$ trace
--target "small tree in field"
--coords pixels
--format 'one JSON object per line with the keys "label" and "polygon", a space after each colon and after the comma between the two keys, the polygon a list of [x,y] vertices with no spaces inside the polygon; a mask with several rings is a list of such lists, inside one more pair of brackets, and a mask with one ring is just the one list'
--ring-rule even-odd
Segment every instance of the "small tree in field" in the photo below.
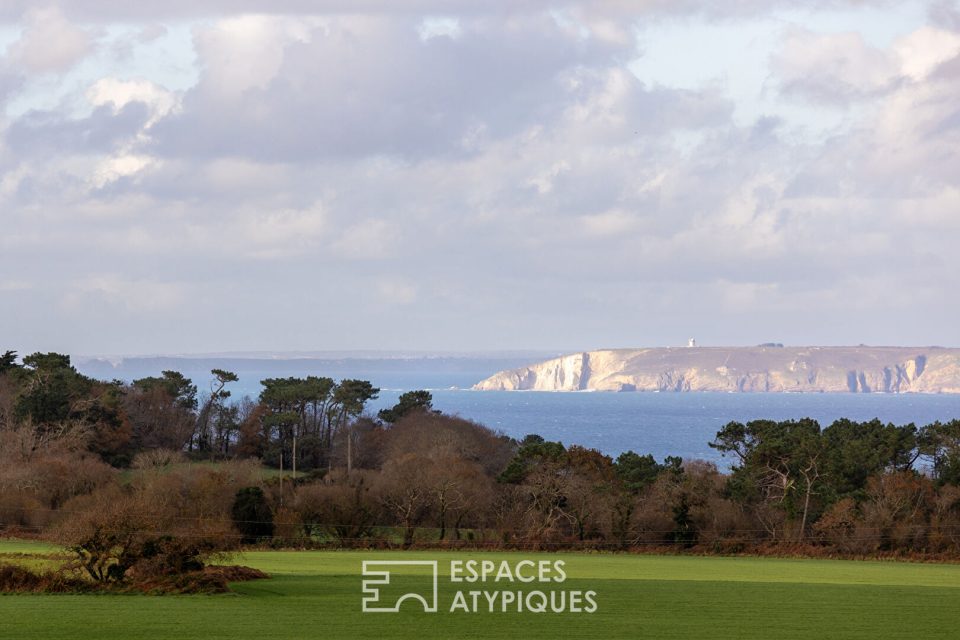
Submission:
{"label": "small tree in field", "polygon": [[413,544],[415,531],[427,515],[431,502],[431,493],[423,469],[431,463],[428,459],[413,453],[388,461],[384,466],[380,478],[379,492],[383,506],[401,527],[403,531],[403,547],[408,548]]}
{"label": "small tree in field", "polygon": [[123,582],[132,576],[143,577],[180,574],[201,569],[212,556],[230,549],[234,542],[229,525],[221,518],[194,518],[171,504],[157,504],[149,499],[149,494],[141,489],[111,485],[97,492],[74,499],[64,511],[70,514],[55,529],[55,539],[74,554],[76,567],[98,582]]}
{"label": "small tree in field", "polygon": [[148,468],[132,471],[128,483],[104,485],[86,495],[75,497],[64,504],[61,517],[51,532],[53,539],[74,553],[74,566],[99,582],[120,582],[181,574],[201,568],[212,558],[236,548],[239,539],[231,522],[231,507],[238,488],[251,485],[256,468],[244,463],[227,463],[217,469],[199,468]]}

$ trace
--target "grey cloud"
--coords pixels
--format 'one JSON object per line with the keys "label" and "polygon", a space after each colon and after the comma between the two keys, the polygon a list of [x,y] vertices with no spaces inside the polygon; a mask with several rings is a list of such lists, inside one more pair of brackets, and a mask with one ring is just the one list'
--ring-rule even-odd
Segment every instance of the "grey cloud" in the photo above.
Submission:
{"label": "grey cloud", "polygon": [[64,71],[74,65],[94,49],[95,35],[92,31],[80,28],[70,22],[57,7],[38,8],[32,7],[24,10],[21,20],[22,32],[19,38],[8,47],[7,55],[11,63],[29,72],[38,73],[56,73]]}
{"label": "grey cloud", "polygon": [[183,113],[163,121],[156,130],[163,154],[248,155],[262,159],[283,160],[379,154],[421,155],[435,153],[463,153],[464,139],[474,131],[482,138],[502,138],[534,123],[553,121],[565,104],[564,74],[578,68],[607,64],[621,49],[565,31],[550,18],[539,16],[511,26],[490,19],[464,24],[461,37],[420,39],[412,21],[367,20],[357,29],[349,22],[335,22],[328,32],[316,28],[311,42],[286,44],[279,71],[265,88],[252,88],[235,97],[224,97],[205,84],[205,77],[185,96]]}
{"label": "grey cloud", "polygon": [[2,108],[6,101],[13,95],[23,86],[25,79],[22,73],[13,70],[4,65],[0,61],[0,108]]}
{"label": "grey cloud", "polygon": [[956,31],[960,31],[960,4],[955,0],[936,0],[930,4],[929,12],[930,14],[930,22],[943,28],[947,28]]}
{"label": "grey cloud", "polygon": [[[200,2],[193,0],[168,0],[162,3],[132,2],[125,0],[71,0],[60,2],[60,7],[71,19],[95,22],[116,22],[193,19],[250,13],[277,15],[374,14],[399,16],[450,15],[458,16],[537,13],[552,10],[571,10],[616,18],[689,15],[719,19],[768,13],[774,8],[796,6],[788,0],[627,0],[465,0],[407,0],[400,2],[393,0],[207,0]],[[15,22],[35,4],[30,0],[8,0],[0,6],[0,22]],[[893,4],[896,0],[811,0],[806,4],[812,8],[827,8],[872,5],[883,6]]]}
{"label": "grey cloud", "polygon": [[939,75],[918,86],[906,86],[878,106],[879,114],[865,125],[834,137],[824,144],[816,161],[808,165],[791,188],[791,193],[829,195],[838,199],[866,198],[893,201],[928,196],[942,189],[960,189],[960,159],[955,151],[960,143],[960,127],[955,126],[960,118],[960,78]]}
{"label": "grey cloud", "polygon": [[[413,0],[393,3],[389,0],[208,0],[201,2],[190,0],[168,0],[162,3],[142,3],[123,0],[73,0],[62,3],[64,11],[74,19],[109,22],[120,22],[134,20],[168,20],[215,17],[245,13],[284,15],[351,14],[373,13],[399,15],[491,13],[497,11],[521,12],[542,10],[559,4],[554,0]],[[0,20],[15,21],[35,4],[29,0],[9,0],[0,7]]]}
{"label": "grey cloud", "polygon": [[[0,316],[0,334],[12,343],[79,351],[206,351],[235,348],[576,348],[674,342],[692,335],[710,342],[754,342],[758,330],[787,342],[948,342],[953,334],[960,258],[953,248],[960,233],[956,134],[946,126],[960,102],[960,86],[949,62],[932,75],[868,98],[874,109],[824,142],[804,137],[775,115],[737,127],[730,98],[717,89],[690,90],[645,86],[624,69],[631,43],[580,40],[552,21],[532,14],[508,21],[497,15],[463,19],[460,40],[417,38],[415,16],[384,17],[361,23],[333,20],[333,35],[287,39],[277,65],[252,86],[226,84],[218,56],[239,65],[228,43],[198,35],[201,62],[207,65],[181,108],[145,130],[149,109],[137,102],[75,120],[57,112],[28,114],[0,134],[1,288],[18,310]],[[97,183],[96,167],[128,152],[150,156],[144,166]]]}
{"label": "grey cloud", "polygon": [[773,57],[771,64],[781,92],[786,95],[809,100],[816,104],[843,105],[880,96],[892,92],[905,81],[896,58],[889,52],[869,45],[859,33],[821,34],[798,28],[787,29],[780,49]]}
{"label": "grey cloud", "polygon": [[115,112],[110,106],[98,107],[87,117],[77,119],[66,117],[60,112],[32,111],[17,119],[6,131],[6,141],[11,150],[23,158],[75,153],[111,153],[127,143],[142,130],[150,115],[147,106],[138,102],[131,102]]}

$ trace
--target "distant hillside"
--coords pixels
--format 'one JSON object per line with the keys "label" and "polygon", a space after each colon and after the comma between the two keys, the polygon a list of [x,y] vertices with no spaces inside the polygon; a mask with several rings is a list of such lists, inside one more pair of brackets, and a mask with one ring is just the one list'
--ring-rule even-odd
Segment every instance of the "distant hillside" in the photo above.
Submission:
{"label": "distant hillside", "polygon": [[384,389],[448,388],[453,387],[467,388],[479,379],[499,370],[511,368],[548,356],[545,354],[496,353],[472,355],[432,355],[384,354],[371,352],[367,354],[348,353],[339,357],[335,354],[317,354],[325,357],[317,357],[312,354],[265,354],[259,357],[232,354],[196,356],[87,357],[77,356],[73,361],[78,370],[86,375],[103,380],[119,379],[126,381],[158,375],[164,370],[176,370],[190,378],[204,391],[209,388],[211,368],[222,368],[236,373],[241,380],[229,386],[235,397],[256,396],[260,391],[260,379],[280,377],[328,376],[336,379],[351,378],[365,379]]}
{"label": "distant hillside", "polygon": [[502,371],[474,385],[477,390],[605,391],[716,391],[739,392],[813,392],[960,393],[960,349],[893,347],[704,347],[607,350],[577,353],[519,368]]}

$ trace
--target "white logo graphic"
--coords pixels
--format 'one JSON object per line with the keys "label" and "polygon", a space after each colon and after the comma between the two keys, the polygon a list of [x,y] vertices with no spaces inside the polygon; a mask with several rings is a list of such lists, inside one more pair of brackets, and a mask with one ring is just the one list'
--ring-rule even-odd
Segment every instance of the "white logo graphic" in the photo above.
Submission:
{"label": "white logo graphic", "polygon": [[[362,573],[365,578],[362,582],[362,588],[364,595],[362,602],[362,612],[399,613],[401,604],[408,599],[421,601],[425,612],[434,613],[438,611],[438,562],[434,560],[379,560],[369,561],[365,560],[362,564]],[[432,572],[432,592],[428,596],[413,592],[404,594],[397,599],[392,606],[382,606],[390,603],[380,603],[380,589],[378,585],[389,585],[391,581],[391,573],[388,568],[396,566],[420,566],[429,567]]]}

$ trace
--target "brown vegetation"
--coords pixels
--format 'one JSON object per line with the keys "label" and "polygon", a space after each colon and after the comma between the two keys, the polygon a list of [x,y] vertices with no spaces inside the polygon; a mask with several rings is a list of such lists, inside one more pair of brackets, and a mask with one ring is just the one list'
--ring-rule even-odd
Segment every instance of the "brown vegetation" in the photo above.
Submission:
{"label": "brown vegetation", "polygon": [[[812,420],[729,423],[710,444],[733,461],[729,471],[701,461],[625,453],[614,459],[600,452],[530,436],[519,442],[474,423],[432,411],[429,392],[410,393],[378,419],[363,415],[364,403],[378,391],[362,380],[337,383],[325,378],[267,380],[259,402],[227,403],[230,372],[216,372],[220,383],[212,397],[199,401],[192,383],[173,371],[124,386],[83,379],[62,356],[37,354],[0,373],[0,530],[24,532],[58,541],[73,554],[65,575],[113,588],[147,585],[158,589],[211,588],[210,560],[241,545],[373,547],[457,546],[562,549],[571,548],[845,556],[960,557],[960,421],[923,427],[840,420],[824,428]],[[6,578],[11,584],[58,584],[54,578],[32,578],[16,570]],[[284,467],[284,476],[265,472],[266,464]]]}

